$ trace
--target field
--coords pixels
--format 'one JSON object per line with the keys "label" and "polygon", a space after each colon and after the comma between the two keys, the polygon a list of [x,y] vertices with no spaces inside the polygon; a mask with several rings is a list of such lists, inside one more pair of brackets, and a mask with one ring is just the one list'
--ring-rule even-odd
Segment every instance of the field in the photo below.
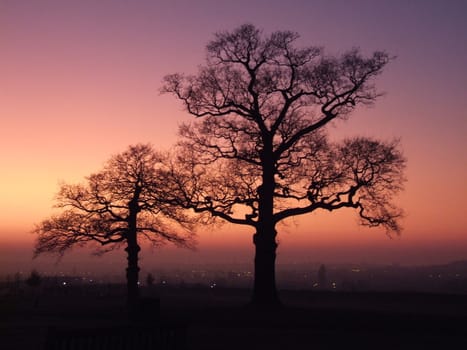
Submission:
{"label": "field", "polygon": [[[186,349],[390,349],[467,349],[467,295],[450,295],[395,293],[343,293],[300,291],[280,291],[284,306],[274,310],[258,310],[248,306],[249,290],[239,289],[176,288],[156,288],[144,291],[145,296],[160,299],[160,310],[152,302],[143,311],[146,322],[176,325],[186,330]],[[105,294],[80,290],[59,290],[3,296],[0,300],[0,346],[1,350],[20,349],[43,349],[48,327],[86,327],[117,326],[128,322],[122,289],[117,288],[118,292]]]}

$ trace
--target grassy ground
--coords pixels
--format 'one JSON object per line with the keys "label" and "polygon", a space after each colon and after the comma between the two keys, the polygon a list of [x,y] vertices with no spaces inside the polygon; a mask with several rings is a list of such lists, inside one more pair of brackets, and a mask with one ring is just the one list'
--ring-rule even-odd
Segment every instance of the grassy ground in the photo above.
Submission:
{"label": "grassy ground", "polygon": [[[248,307],[249,291],[232,289],[217,290],[199,289],[177,289],[165,288],[146,293],[160,298],[161,304],[158,322],[185,325],[187,349],[388,349],[467,349],[467,296],[389,293],[361,293],[301,292],[283,291],[281,295],[284,303],[284,307],[273,310],[256,310]],[[77,295],[69,293],[61,295],[41,295],[37,302],[34,296],[8,297],[0,298],[0,349],[42,349],[48,327],[55,326],[93,327],[119,325],[128,322],[122,296]]]}

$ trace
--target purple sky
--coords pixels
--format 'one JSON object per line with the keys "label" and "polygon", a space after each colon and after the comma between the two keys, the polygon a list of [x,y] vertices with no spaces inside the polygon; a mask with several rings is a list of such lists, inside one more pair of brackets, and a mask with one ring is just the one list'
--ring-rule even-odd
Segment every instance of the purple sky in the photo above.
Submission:
{"label": "purple sky", "polygon": [[[332,1],[117,1],[102,0],[56,1],[24,1],[2,0],[0,4],[0,165],[0,265],[13,269],[17,266],[29,266],[33,239],[30,233],[33,224],[51,213],[52,200],[59,180],[74,182],[98,169],[109,156],[135,142],[151,142],[158,147],[169,147],[176,139],[177,124],[189,118],[171,96],[160,96],[158,92],[163,75],[175,72],[194,72],[204,58],[204,46],[216,31],[232,29],[246,22],[252,23],[268,32],[281,29],[296,31],[301,34],[300,44],[324,46],[331,55],[358,46],[366,53],[381,49],[397,56],[376,83],[387,94],[371,108],[357,111],[347,122],[337,124],[333,131],[337,137],[360,134],[385,138],[400,137],[408,160],[408,183],[399,203],[407,212],[402,237],[389,241],[381,230],[366,231],[357,227],[354,217],[345,214],[332,216],[314,215],[285,229],[280,239],[279,261],[301,260],[362,261],[365,255],[370,262],[431,263],[467,258],[467,220],[465,199],[467,195],[467,25],[465,20],[467,1],[401,1]],[[202,232],[197,253],[168,250],[160,254],[162,260],[187,256],[195,260],[242,257],[247,260],[252,258],[251,234],[226,226],[219,232]]]}

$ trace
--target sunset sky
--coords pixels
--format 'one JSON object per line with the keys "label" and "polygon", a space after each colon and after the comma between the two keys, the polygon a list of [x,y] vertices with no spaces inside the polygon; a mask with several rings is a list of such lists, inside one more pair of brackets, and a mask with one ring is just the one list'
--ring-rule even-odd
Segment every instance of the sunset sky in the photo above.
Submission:
{"label": "sunset sky", "polygon": [[[385,50],[396,57],[377,80],[377,87],[386,93],[373,107],[356,111],[349,120],[337,123],[330,131],[337,137],[356,135],[374,136],[386,139],[399,137],[408,162],[406,190],[398,197],[398,203],[406,212],[401,236],[388,239],[383,230],[359,228],[354,212],[312,214],[280,227],[278,262],[353,262],[417,264],[443,263],[467,258],[467,1],[459,0],[351,0],[235,0],[168,1],[78,0],[0,0],[0,272],[28,269],[38,263],[45,268],[54,262],[43,257],[31,262],[34,237],[30,232],[35,224],[52,213],[53,199],[60,181],[76,182],[100,168],[111,155],[139,142],[151,142],[156,148],[167,149],[176,141],[178,123],[191,119],[172,96],[159,94],[163,75],[176,72],[193,73],[204,60],[206,44],[216,31],[230,30],[244,23],[252,23],[265,31],[292,30],[301,34],[300,44],[323,46],[330,55],[358,46],[367,54],[375,50]],[[253,260],[252,231],[227,226],[200,229],[197,252],[166,248],[143,255],[143,264],[217,262],[248,262]],[[80,251],[62,261],[67,267],[111,264],[118,252],[107,258],[96,258]]]}

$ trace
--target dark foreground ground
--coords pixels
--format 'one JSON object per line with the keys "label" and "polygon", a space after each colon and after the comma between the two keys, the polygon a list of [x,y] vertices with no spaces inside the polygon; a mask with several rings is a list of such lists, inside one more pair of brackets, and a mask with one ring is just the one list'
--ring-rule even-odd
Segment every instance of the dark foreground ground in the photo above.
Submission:
{"label": "dark foreground ground", "polygon": [[[153,319],[162,324],[171,324],[186,329],[186,349],[269,349],[467,349],[467,296],[400,293],[346,293],[295,291],[281,291],[284,307],[276,310],[257,310],[247,306],[250,291],[231,289],[219,289],[215,290],[182,288],[176,289],[164,288],[145,293],[160,298],[160,314]],[[113,327],[128,322],[122,295],[94,295],[69,291],[65,293],[50,293],[39,296],[5,296],[0,298],[0,350],[43,349],[47,332],[50,327]]]}

